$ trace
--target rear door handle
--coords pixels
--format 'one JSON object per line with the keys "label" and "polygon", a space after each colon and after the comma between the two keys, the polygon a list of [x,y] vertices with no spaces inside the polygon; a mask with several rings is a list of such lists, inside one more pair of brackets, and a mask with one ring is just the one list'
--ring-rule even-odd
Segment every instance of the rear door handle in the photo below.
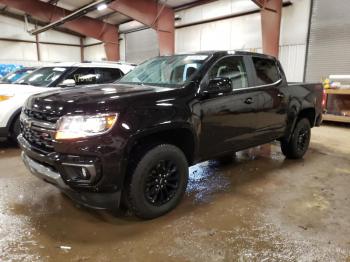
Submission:
{"label": "rear door handle", "polygon": [[252,104],[254,102],[252,98],[248,98],[243,102],[247,104]]}
{"label": "rear door handle", "polygon": [[280,98],[284,98],[284,94],[280,93],[279,93],[276,95]]}

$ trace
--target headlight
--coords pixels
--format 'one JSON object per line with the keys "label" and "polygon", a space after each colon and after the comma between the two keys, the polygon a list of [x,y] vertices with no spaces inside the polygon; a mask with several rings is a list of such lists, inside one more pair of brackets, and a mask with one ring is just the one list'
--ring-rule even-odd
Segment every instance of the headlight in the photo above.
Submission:
{"label": "headlight", "polygon": [[83,138],[102,134],[107,132],[113,127],[117,120],[119,114],[100,114],[102,115],[70,116],[65,116],[60,119],[58,123],[58,130],[55,137],[56,140],[63,140],[70,139]]}
{"label": "headlight", "polygon": [[3,101],[5,101],[13,97],[14,96],[8,95],[0,95],[0,102]]}

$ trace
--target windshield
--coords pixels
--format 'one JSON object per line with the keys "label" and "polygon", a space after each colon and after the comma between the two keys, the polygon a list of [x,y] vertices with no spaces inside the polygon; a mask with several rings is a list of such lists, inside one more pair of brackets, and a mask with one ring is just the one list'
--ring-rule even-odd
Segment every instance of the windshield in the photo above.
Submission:
{"label": "windshield", "polygon": [[132,84],[169,86],[170,87],[175,86],[179,86],[183,84],[196,72],[197,72],[204,63],[208,57],[208,55],[176,55],[174,56],[169,56],[157,57],[149,60],[135,68],[135,69],[120,79],[118,83]]}
{"label": "windshield", "polygon": [[69,68],[57,67],[44,67],[33,72],[15,82],[17,84],[29,85],[46,87],[48,86],[56,80],[63,75],[63,73]]}

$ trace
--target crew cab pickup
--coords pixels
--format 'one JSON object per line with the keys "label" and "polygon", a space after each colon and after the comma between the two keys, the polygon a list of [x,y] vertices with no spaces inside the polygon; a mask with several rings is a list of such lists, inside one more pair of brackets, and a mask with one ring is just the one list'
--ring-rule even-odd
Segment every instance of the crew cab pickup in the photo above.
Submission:
{"label": "crew cab pickup", "polygon": [[10,137],[15,141],[20,131],[20,123],[19,118],[22,107],[28,97],[35,94],[57,89],[61,89],[71,87],[79,87],[86,85],[108,83],[114,82],[134,68],[136,66],[125,63],[96,63],[86,62],[82,63],[58,63],[38,69],[19,79],[15,82],[11,84],[0,84],[0,138],[5,138]]}
{"label": "crew cab pickup", "polygon": [[75,90],[65,90],[36,95],[28,99],[21,115],[22,134],[17,138],[23,151],[22,157],[25,164],[34,175],[56,186],[73,199],[84,205],[95,208],[116,209],[122,205],[132,210],[136,216],[147,219],[158,217],[173,209],[180,201],[185,192],[188,180],[188,166],[210,159],[230,155],[238,151],[276,140],[280,141],[283,154],[288,158],[302,158],[307,150],[310,142],[311,127],[321,125],[323,88],[321,84],[288,84],[280,63],[273,57],[255,53],[226,51],[218,51],[155,57],[143,63],[116,83]]}

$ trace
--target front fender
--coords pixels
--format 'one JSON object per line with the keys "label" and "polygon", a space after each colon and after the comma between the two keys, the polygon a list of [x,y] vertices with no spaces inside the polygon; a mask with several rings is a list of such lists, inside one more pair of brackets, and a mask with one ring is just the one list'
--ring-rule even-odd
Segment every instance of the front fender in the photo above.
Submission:
{"label": "front fender", "polygon": [[135,144],[141,139],[151,136],[154,136],[161,133],[166,132],[175,132],[178,130],[186,130],[191,136],[194,142],[194,155],[197,156],[198,150],[198,138],[197,133],[191,124],[187,122],[172,122],[168,123],[161,123],[156,126],[149,128],[141,130],[138,130],[136,133],[129,137],[129,140],[126,147],[126,154],[130,153]]}

